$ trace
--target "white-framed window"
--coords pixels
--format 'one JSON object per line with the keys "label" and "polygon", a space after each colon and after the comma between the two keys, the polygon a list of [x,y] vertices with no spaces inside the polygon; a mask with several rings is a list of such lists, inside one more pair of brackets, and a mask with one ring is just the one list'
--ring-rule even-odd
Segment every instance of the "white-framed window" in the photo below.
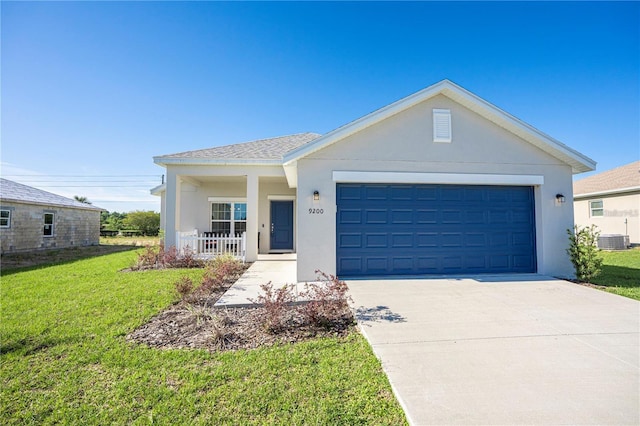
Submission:
{"label": "white-framed window", "polygon": [[0,228],[10,228],[11,224],[11,210],[7,209],[0,209]]}
{"label": "white-framed window", "polygon": [[55,214],[53,213],[44,213],[43,217],[44,221],[43,236],[48,237],[52,237],[54,234],[54,222]]}
{"label": "white-framed window", "polygon": [[592,217],[600,217],[604,216],[603,202],[604,201],[600,200],[589,201],[590,215]]}
{"label": "white-framed window", "polygon": [[452,140],[451,113],[450,109],[433,109],[433,142],[450,143]]}
{"label": "white-framed window", "polygon": [[238,202],[234,201],[226,202],[216,202],[211,202],[211,231],[215,234],[227,234],[239,236],[246,231],[247,212],[246,210],[247,206],[246,202]]}

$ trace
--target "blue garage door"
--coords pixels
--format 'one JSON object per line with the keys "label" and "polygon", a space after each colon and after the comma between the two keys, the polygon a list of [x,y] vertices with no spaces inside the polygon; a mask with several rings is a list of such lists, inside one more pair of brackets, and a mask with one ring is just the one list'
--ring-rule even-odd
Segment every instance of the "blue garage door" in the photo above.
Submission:
{"label": "blue garage door", "polygon": [[422,185],[386,184],[337,184],[337,272],[340,277],[440,274],[523,273],[536,272],[534,194],[531,186]]}

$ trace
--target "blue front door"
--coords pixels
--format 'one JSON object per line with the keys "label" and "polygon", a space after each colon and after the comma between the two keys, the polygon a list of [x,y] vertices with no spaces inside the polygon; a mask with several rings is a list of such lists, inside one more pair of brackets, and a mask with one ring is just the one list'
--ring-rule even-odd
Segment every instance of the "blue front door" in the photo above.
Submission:
{"label": "blue front door", "polygon": [[293,201],[271,201],[271,223],[270,246],[272,250],[293,250]]}

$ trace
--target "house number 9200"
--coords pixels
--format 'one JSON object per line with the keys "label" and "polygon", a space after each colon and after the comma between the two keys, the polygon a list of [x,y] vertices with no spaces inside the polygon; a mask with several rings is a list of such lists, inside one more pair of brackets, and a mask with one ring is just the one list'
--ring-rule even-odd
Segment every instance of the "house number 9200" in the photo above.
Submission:
{"label": "house number 9200", "polygon": [[309,208],[309,214],[323,214],[324,212],[324,210],[320,208]]}

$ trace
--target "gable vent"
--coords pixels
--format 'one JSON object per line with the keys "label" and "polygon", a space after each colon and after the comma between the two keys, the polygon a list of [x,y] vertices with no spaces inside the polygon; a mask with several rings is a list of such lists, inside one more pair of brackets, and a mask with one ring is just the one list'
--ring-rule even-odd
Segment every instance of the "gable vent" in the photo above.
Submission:
{"label": "gable vent", "polygon": [[433,142],[445,142],[450,143],[452,139],[451,130],[451,114],[449,109],[433,109]]}

